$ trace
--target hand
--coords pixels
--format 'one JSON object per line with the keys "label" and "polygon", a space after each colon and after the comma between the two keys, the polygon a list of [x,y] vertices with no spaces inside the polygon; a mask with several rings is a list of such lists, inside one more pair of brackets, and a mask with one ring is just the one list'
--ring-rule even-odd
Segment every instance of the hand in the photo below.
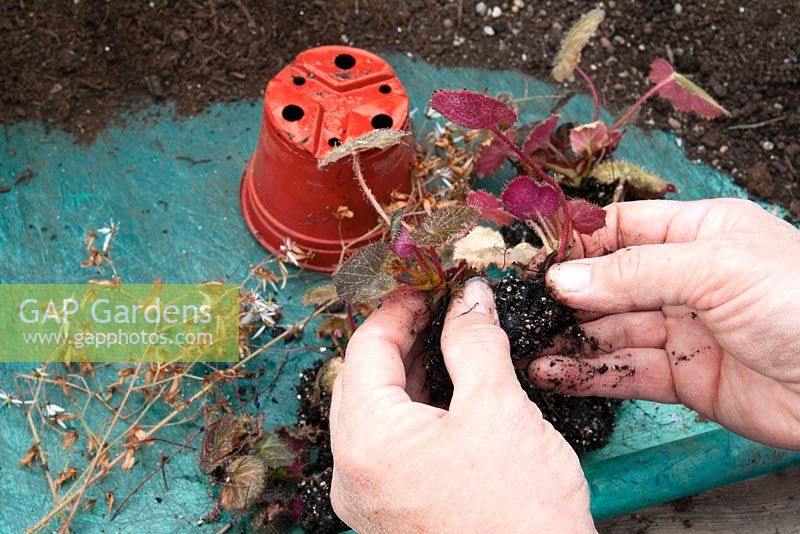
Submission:
{"label": "hand", "polygon": [[583,258],[553,266],[546,277],[557,298],[569,306],[592,313],[596,319],[582,325],[587,334],[599,340],[602,350],[579,358],[548,356],[532,361],[528,372],[538,386],[574,395],[594,395],[683,404],[739,434],[775,447],[800,449],[800,231],[748,201],[727,199],[690,202],[658,201],[630,202],[608,206],[607,226],[591,236],[582,236],[571,257]]}
{"label": "hand", "polygon": [[516,378],[505,333],[499,326],[491,290],[482,279],[471,279],[462,294],[452,301],[445,320],[441,343],[446,365],[455,387],[449,411],[424,404],[424,356],[416,349],[416,339],[429,317],[423,297],[412,292],[393,296],[368,318],[349,341],[344,367],[334,385],[330,420],[334,463],[331,497],[335,511],[348,525],[361,532],[594,532],[587,485],[574,452],[525,395]]}

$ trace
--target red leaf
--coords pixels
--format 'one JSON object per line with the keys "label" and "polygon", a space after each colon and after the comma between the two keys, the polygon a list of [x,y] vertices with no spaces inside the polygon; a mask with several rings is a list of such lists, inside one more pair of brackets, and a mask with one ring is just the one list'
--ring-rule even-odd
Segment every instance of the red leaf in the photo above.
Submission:
{"label": "red leaf", "polygon": [[549,141],[551,136],[557,125],[559,116],[558,115],[554,115],[546,120],[538,124],[531,132],[523,147],[523,152],[526,154],[532,154],[538,150],[546,147]]}
{"label": "red leaf", "polygon": [[573,151],[576,155],[587,154],[593,154],[604,149],[609,150],[613,150],[619,142],[621,138],[621,134],[615,130],[609,130],[606,124],[600,120],[575,127],[570,131],[570,144]]}
{"label": "red leaf", "polygon": [[502,194],[502,201],[507,210],[516,217],[523,220],[535,219],[538,215],[545,217],[554,213],[559,208],[559,197],[556,190],[547,185],[538,185],[531,176],[520,176],[511,181]]}
{"label": "red leaf", "polygon": [[589,235],[593,233],[597,230],[605,226],[606,211],[600,207],[582,199],[572,199],[569,203],[573,228],[580,233]]}
{"label": "red leaf", "polygon": [[713,119],[722,114],[731,115],[728,111],[719,104],[706,92],[687,78],[679,73],[664,59],[657,59],[651,64],[650,81],[656,85],[664,81],[665,85],[656,93],[662,98],[670,102],[675,109],[686,112],[692,112],[706,119]]}
{"label": "red leaf", "polygon": [[414,256],[414,252],[417,247],[412,243],[409,232],[404,226],[395,239],[391,242],[391,250],[398,256],[403,259],[407,259]]}
{"label": "red leaf", "polygon": [[[481,146],[478,155],[478,159],[474,169],[476,173],[480,178],[495,172],[502,167],[508,157],[513,155],[513,151],[504,143],[493,137],[489,144]],[[505,133],[514,141],[516,141],[516,130],[510,130]]]}
{"label": "red leaf", "polygon": [[504,226],[508,224],[513,220],[513,216],[503,209],[502,202],[496,196],[484,191],[470,191],[467,204],[479,209],[481,213],[481,218],[485,220],[496,224],[500,226]]}
{"label": "red leaf", "polygon": [[468,90],[442,90],[434,92],[430,100],[430,107],[438,112],[448,120],[462,127],[473,129],[490,129],[502,124],[514,124],[517,119],[516,114],[507,105],[500,101]]}

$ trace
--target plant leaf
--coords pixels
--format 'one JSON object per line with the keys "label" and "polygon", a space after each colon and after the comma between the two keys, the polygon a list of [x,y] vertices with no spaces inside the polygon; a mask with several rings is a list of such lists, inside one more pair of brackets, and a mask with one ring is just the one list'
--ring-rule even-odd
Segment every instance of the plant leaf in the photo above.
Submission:
{"label": "plant leaf", "polygon": [[619,161],[606,161],[595,166],[592,170],[592,175],[599,183],[610,184],[617,182],[623,184],[639,198],[662,198],[666,193],[678,191],[675,185],[670,183],[632,163]]}
{"label": "plant leaf", "polygon": [[730,116],[730,113],[705,91],[683,75],[676,72],[670,63],[663,59],[657,59],[651,65],[650,79],[652,83],[658,84],[666,79],[671,78],[658,92],[658,96],[670,102],[675,109],[685,112],[692,112],[706,119],[713,119],[723,114]]}
{"label": "plant leaf", "polygon": [[[506,161],[508,157],[513,155],[513,151],[504,143],[493,137],[489,143],[480,147],[477,162],[475,166],[475,171],[478,177],[483,177],[493,173],[500,169]],[[515,141],[516,134],[515,130],[508,130],[506,133]]]}
{"label": "plant leaf", "polygon": [[327,152],[324,157],[319,160],[317,164],[320,169],[343,158],[349,156],[358,151],[372,149],[385,149],[400,143],[410,132],[404,130],[390,129],[375,129],[355,139],[349,140]]}
{"label": "plant leaf", "polygon": [[339,299],[335,286],[332,284],[326,284],[309,289],[303,296],[300,303],[305,306],[320,306]]}
{"label": "plant leaf", "polygon": [[600,207],[582,199],[574,199],[569,201],[572,225],[574,229],[580,233],[589,235],[593,233],[597,230],[605,226],[606,211]]}
{"label": "plant leaf", "polygon": [[402,259],[408,259],[412,257],[417,247],[412,241],[409,231],[404,226],[400,231],[399,235],[391,242],[391,250]]}
{"label": "plant leaf", "polygon": [[573,72],[580,62],[582,50],[597,31],[600,24],[604,19],[606,13],[601,9],[593,9],[585,14],[572,26],[562,42],[561,47],[556,58],[552,74],[557,81],[562,82],[573,78]]}
{"label": "plant leaf", "polygon": [[535,126],[529,135],[523,146],[523,153],[530,155],[537,151],[546,147],[557,125],[559,117],[558,115],[552,115],[552,116]]}
{"label": "plant leaf", "polygon": [[466,235],[477,223],[479,216],[479,210],[471,206],[456,205],[439,209],[426,218],[411,235],[411,240],[416,246],[431,247],[439,247],[452,242]]}
{"label": "plant leaf", "polygon": [[504,210],[501,200],[488,192],[477,190],[479,191],[470,191],[466,205],[472,206],[480,210],[480,217],[484,220],[494,223],[500,226],[504,226],[510,223],[514,218],[511,214]]}
{"label": "plant leaf", "polygon": [[351,303],[360,303],[381,297],[396,288],[397,284],[395,280],[387,271],[392,261],[395,257],[386,243],[375,243],[365,247],[358,251],[340,265],[335,276],[335,283],[338,295]]}
{"label": "plant leaf", "polygon": [[239,450],[247,432],[237,417],[230,414],[226,414],[207,426],[202,445],[200,456],[200,467],[207,475],[227,461],[227,459]]}
{"label": "plant leaf", "polygon": [[545,217],[554,213],[559,208],[559,197],[557,191],[547,185],[538,185],[531,176],[520,176],[509,182],[501,197],[503,204],[510,213],[519,219],[526,220],[536,219],[538,215]]}
{"label": "plant leaf", "polygon": [[293,450],[280,438],[271,434],[266,434],[263,439],[258,445],[256,452],[257,456],[263,461],[267,468],[271,469],[286,468],[290,466],[295,462],[296,456]]}
{"label": "plant leaf", "polygon": [[405,214],[404,209],[400,208],[391,213],[390,228],[390,235],[391,239],[395,239],[399,236],[402,231],[404,227],[402,223]]}
{"label": "plant leaf", "polygon": [[441,90],[434,92],[430,100],[430,107],[439,113],[451,122],[463,127],[473,129],[490,129],[503,124],[512,124],[516,122],[517,117],[513,110],[499,100],[464,89],[459,90]]}
{"label": "plant leaf", "polygon": [[454,260],[464,260],[472,267],[476,269],[484,269],[493,263],[501,268],[506,268],[515,263],[525,265],[534,257],[538,250],[529,243],[523,242],[509,249],[500,233],[493,229],[481,226],[477,226],[467,235],[454,243],[453,256]]}
{"label": "plant leaf", "polygon": [[587,154],[594,154],[604,149],[608,151],[613,149],[619,142],[621,138],[621,134],[614,130],[609,130],[606,124],[600,120],[575,127],[570,131],[570,145],[573,151],[576,155]]}
{"label": "plant leaf", "polygon": [[267,467],[262,459],[256,456],[249,455],[239,457],[230,462],[226,470],[226,481],[221,490],[220,505],[227,510],[244,510],[254,505],[260,498],[264,491],[266,484],[266,475]]}

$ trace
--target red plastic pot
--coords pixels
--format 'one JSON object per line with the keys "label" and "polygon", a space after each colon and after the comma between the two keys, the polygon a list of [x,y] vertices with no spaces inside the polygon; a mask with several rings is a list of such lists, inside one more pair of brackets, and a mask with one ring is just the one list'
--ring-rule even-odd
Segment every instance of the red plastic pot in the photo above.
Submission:
{"label": "red plastic pot", "polygon": [[[257,147],[243,175],[240,194],[241,206],[247,225],[258,241],[275,255],[288,240],[314,255],[305,263],[307,268],[331,272],[339,261],[343,243],[354,249],[379,237],[378,217],[355,182],[350,157],[319,170],[316,162],[337,144],[360,136],[376,128],[408,129],[408,98],[404,88],[387,62],[372,53],[351,47],[325,46],[303,52],[269,82],[266,89],[263,119]],[[406,192],[410,190],[409,174],[414,161],[414,151],[409,142],[385,150],[365,152],[360,158],[366,181],[380,203],[389,203],[392,191]],[[353,214],[352,218],[336,217],[339,206],[346,206]]]}

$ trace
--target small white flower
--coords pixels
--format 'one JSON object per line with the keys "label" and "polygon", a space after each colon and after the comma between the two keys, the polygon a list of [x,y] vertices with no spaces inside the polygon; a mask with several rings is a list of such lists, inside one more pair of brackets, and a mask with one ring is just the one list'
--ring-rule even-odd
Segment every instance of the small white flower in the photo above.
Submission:
{"label": "small white flower", "polygon": [[21,407],[19,406],[33,404],[33,401],[25,401],[11,394],[6,393],[4,390],[0,389],[0,403],[5,406],[12,406],[10,405]]}
{"label": "small white flower", "polygon": [[295,267],[299,267],[299,263],[295,254],[293,250],[294,242],[288,237],[284,239],[284,243],[280,245],[280,250],[286,257]]}
{"label": "small white flower", "polygon": [[98,233],[105,236],[103,243],[102,250],[106,252],[110,244],[112,238],[118,233],[120,226],[120,222],[116,221],[116,223],[112,218],[107,226],[99,229]]}
{"label": "small white flower", "polygon": [[63,413],[65,413],[65,409],[53,403],[48,403],[45,407],[45,412],[47,416],[52,420],[50,421],[57,423],[61,427],[66,430],[67,426],[66,425],[60,416]]}

